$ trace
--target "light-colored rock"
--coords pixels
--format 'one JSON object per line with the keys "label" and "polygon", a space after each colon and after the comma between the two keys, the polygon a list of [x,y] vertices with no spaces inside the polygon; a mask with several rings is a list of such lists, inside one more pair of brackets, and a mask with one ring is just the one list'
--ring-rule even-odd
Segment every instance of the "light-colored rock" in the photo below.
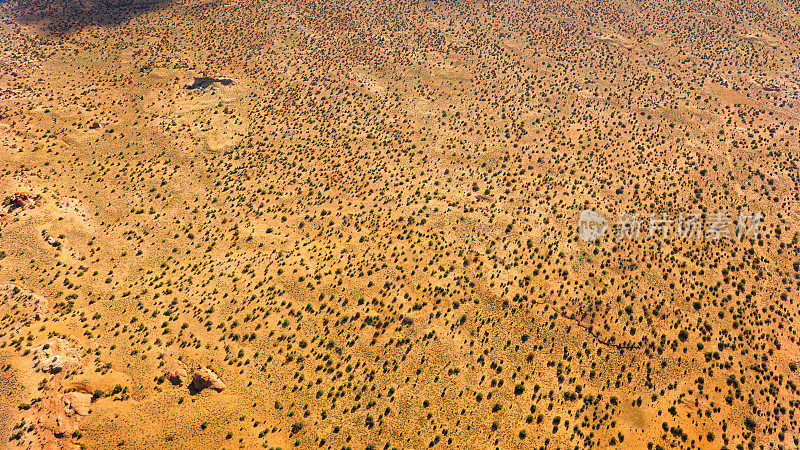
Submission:
{"label": "light-colored rock", "polygon": [[183,385],[184,380],[188,378],[188,373],[183,363],[171,357],[167,357],[165,361],[164,370],[164,375],[168,381],[174,385]]}
{"label": "light-colored rock", "polygon": [[82,416],[86,416],[90,413],[91,405],[91,395],[79,392],[70,392],[63,395],[61,399],[64,410],[65,417],[71,417],[77,415]]}
{"label": "light-colored rock", "polygon": [[34,349],[35,358],[38,359],[38,366],[40,370],[54,374],[63,371],[75,371],[82,366],[83,351],[70,342],[59,338],[50,341],[47,345],[39,346]]}
{"label": "light-colored rock", "polygon": [[62,395],[50,398],[43,402],[43,406],[42,415],[38,418],[38,423],[42,428],[50,430],[56,438],[70,435],[77,429],[82,418],[89,415],[91,411],[91,395],[79,392],[70,392]]}
{"label": "light-colored rock", "polygon": [[226,386],[219,378],[216,374],[209,369],[203,367],[194,372],[192,384],[192,388],[198,391],[209,388],[220,391],[226,388]]}

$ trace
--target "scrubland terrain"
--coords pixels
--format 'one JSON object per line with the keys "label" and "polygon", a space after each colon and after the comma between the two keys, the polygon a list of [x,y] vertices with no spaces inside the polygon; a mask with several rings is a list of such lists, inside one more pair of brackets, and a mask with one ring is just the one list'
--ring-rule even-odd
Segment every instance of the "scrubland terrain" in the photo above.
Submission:
{"label": "scrubland terrain", "polygon": [[[608,448],[797,448],[800,272],[800,40],[800,8],[788,1],[429,2],[353,1],[7,1],[0,4],[0,394],[0,438],[6,448]],[[586,208],[612,219],[621,214],[764,214],[757,239],[709,239],[579,239],[577,217]]]}

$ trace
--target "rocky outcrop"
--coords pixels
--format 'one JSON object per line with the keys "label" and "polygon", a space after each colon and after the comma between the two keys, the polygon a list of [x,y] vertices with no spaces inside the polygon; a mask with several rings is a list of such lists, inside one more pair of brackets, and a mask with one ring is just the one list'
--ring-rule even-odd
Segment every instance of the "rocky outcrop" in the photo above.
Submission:
{"label": "rocky outcrop", "polygon": [[91,402],[92,398],[90,394],[75,392],[69,392],[55,398],[46,399],[44,406],[43,415],[39,417],[38,424],[43,428],[51,431],[54,437],[59,438],[70,435],[76,431],[82,418],[89,415],[91,411]]}
{"label": "rocky outcrop", "polygon": [[186,85],[186,89],[203,89],[211,87],[213,84],[218,83],[224,86],[228,86],[234,83],[233,79],[218,76],[209,72],[204,72],[199,76],[195,76],[191,85]]}
{"label": "rocky outcrop", "polygon": [[36,195],[30,195],[23,193],[17,193],[6,197],[3,201],[3,206],[7,207],[9,213],[17,209],[30,209],[35,207],[36,203],[40,196]]}
{"label": "rocky outcrop", "polygon": [[44,372],[55,374],[64,371],[69,372],[73,372],[79,369],[82,365],[83,352],[68,341],[58,338],[34,349],[35,360],[34,365]]}
{"label": "rocky outcrop", "polygon": [[82,416],[86,416],[90,413],[91,407],[91,395],[79,392],[71,392],[63,395],[61,399],[65,417],[72,417],[76,415]]}
{"label": "rocky outcrop", "polygon": [[201,391],[207,388],[210,388],[219,392],[226,388],[226,386],[213,371],[207,368],[201,368],[194,372],[191,387],[196,391]]}
{"label": "rocky outcrop", "polygon": [[165,361],[164,370],[164,375],[167,380],[174,385],[182,385],[188,377],[188,373],[183,363],[171,357],[167,357]]}
{"label": "rocky outcrop", "polygon": [[54,247],[60,247],[61,243],[51,236],[46,230],[42,230],[42,236],[45,241],[46,242],[50,245]]}

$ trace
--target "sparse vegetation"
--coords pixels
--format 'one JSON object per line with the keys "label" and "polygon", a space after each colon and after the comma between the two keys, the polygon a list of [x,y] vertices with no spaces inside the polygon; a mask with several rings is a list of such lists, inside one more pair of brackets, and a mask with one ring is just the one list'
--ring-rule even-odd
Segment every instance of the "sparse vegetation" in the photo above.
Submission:
{"label": "sparse vegetation", "polygon": [[[0,200],[0,383],[7,398],[0,410],[0,426],[11,447],[460,448],[464,447],[797,448],[797,386],[800,202],[797,10],[787,2],[657,3],[361,2],[87,2],[78,6],[37,0],[0,3]],[[730,239],[579,239],[575,219],[587,208],[610,218],[633,212],[658,215],[731,213]],[[766,217],[757,240],[737,239],[734,216],[759,211]]]}

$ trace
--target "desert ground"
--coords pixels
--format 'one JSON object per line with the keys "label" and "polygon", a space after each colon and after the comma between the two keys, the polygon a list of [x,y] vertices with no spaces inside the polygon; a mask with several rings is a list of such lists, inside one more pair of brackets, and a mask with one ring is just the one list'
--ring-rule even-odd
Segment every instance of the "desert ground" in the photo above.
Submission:
{"label": "desert ground", "polygon": [[[3,448],[277,448],[374,449],[475,448],[791,449],[800,446],[798,422],[800,339],[800,10],[794,2],[746,0],[473,1],[211,0],[0,1],[0,390],[0,441]],[[694,238],[648,233],[652,216],[676,218],[692,214],[706,225]],[[597,239],[582,240],[577,219],[585,209],[609,219],[609,233]],[[642,236],[615,232],[625,214],[643,216]],[[738,216],[763,215],[758,233],[739,235]]]}

